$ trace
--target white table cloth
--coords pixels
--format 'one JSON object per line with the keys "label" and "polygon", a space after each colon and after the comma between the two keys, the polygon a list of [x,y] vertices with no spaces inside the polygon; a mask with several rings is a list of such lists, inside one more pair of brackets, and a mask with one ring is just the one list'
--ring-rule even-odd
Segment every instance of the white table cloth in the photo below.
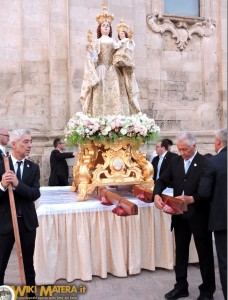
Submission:
{"label": "white table cloth", "polygon": [[[92,275],[96,275],[102,278],[107,278],[107,272],[119,277],[124,277],[130,274],[138,274],[143,269],[153,270],[157,267],[168,269],[173,269],[174,265],[174,239],[173,234],[170,230],[171,217],[157,209],[152,202],[148,204],[141,201],[128,194],[125,198],[137,204],[139,209],[138,215],[134,216],[122,217],[116,215],[111,212],[114,206],[104,206],[95,198],[81,202],[77,201],[77,193],[71,192],[69,187],[43,187],[41,190],[41,197],[36,202],[36,206],[39,223],[37,234],[34,260],[36,275],[36,284],[40,285],[49,284],[53,284],[59,279],[65,279],[70,282],[76,279],[87,281],[92,280]],[[193,241],[190,247],[190,262],[197,262],[198,258]]]}

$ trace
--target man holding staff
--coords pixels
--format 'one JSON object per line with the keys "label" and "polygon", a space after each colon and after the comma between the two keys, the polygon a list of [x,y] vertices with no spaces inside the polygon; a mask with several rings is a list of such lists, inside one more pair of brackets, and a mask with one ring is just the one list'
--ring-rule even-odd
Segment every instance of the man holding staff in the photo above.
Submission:
{"label": "man holding staff", "polygon": [[15,240],[9,199],[8,186],[11,184],[13,188],[13,192],[15,201],[16,211],[22,251],[25,275],[26,281],[26,285],[33,286],[35,285],[35,272],[33,262],[33,258],[36,234],[36,229],[38,226],[38,221],[34,203],[40,196],[39,187],[40,189],[40,171],[38,165],[24,158],[30,154],[32,143],[32,139],[29,131],[27,130],[20,129],[12,131],[10,138],[10,143],[13,151],[9,159],[10,170],[5,171],[4,163],[0,161],[0,246],[0,285],[4,285],[4,277],[8,262]]}

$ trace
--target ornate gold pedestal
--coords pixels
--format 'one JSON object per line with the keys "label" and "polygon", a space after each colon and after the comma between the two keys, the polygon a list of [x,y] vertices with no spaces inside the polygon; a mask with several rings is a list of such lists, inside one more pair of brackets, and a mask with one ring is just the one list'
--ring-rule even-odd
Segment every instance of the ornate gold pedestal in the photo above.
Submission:
{"label": "ornate gold pedestal", "polygon": [[113,143],[105,142],[104,144],[92,141],[89,142],[80,146],[81,151],[79,155],[77,164],[73,167],[73,180],[72,191],[79,191],[78,200],[85,200],[89,194],[93,192],[97,186],[126,185],[140,184],[149,188],[153,188],[153,181],[152,177],[153,173],[153,168],[150,162],[147,161],[145,154],[140,152],[139,149],[144,144],[130,140],[120,140]]}

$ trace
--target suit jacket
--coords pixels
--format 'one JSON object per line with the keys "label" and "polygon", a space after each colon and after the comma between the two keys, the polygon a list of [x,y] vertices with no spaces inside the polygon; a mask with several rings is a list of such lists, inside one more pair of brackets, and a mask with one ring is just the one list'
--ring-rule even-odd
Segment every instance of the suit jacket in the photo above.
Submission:
{"label": "suit jacket", "polygon": [[[39,184],[40,176],[40,171],[38,165],[26,159],[25,158],[23,172],[22,181],[19,181],[19,184],[15,190],[13,190],[15,201],[16,206],[19,204],[21,208],[25,224],[28,230],[33,231],[38,227],[38,221],[34,203],[40,196],[40,182]],[[0,189],[0,234],[7,234],[13,229],[11,213],[9,200],[8,189],[4,192]],[[4,164],[2,160],[0,163],[0,181],[2,180],[2,176],[5,172]],[[11,158],[9,158],[10,169],[14,171],[14,170]]]}
{"label": "suit jacket", "polygon": [[0,162],[3,161],[3,157],[1,156],[5,156],[4,155],[1,149],[0,150]]}
{"label": "suit jacket", "polygon": [[205,197],[210,197],[211,201],[211,204],[209,220],[209,230],[214,231],[227,230],[227,147],[225,147],[216,155],[207,159],[202,177],[200,183],[198,192],[200,196]]}
{"label": "suit jacket", "polygon": [[[167,152],[163,159],[160,170],[160,174],[159,174],[160,176],[165,172],[167,168],[170,163],[171,159],[176,156],[178,156],[177,154],[169,151],[167,151]],[[156,181],[157,173],[157,169],[159,160],[159,156],[157,156],[152,160],[152,164],[154,169],[154,173],[153,177],[154,181]]]}
{"label": "suit jacket", "polygon": [[57,151],[56,149],[51,152],[50,160],[51,170],[49,181],[49,186],[66,186],[70,183],[68,183],[69,171],[67,163],[65,159],[70,158],[74,158],[73,152],[69,152],[61,153],[58,149]]}
{"label": "suit jacket", "polygon": [[180,156],[174,157],[171,161],[165,173],[156,181],[153,193],[153,195],[161,195],[163,190],[168,186],[171,181],[173,184],[174,196],[181,196],[184,190],[184,195],[193,196],[196,203],[190,204],[188,206],[188,211],[181,215],[176,215],[172,216],[172,228],[175,227],[175,222],[177,222],[179,218],[183,218],[187,220],[191,229],[194,234],[199,236],[203,235],[207,232],[209,212],[209,204],[205,202],[203,203],[199,201],[200,199],[198,192],[199,181],[203,171],[205,159],[202,155],[197,152],[186,174],[184,168],[184,159]]}

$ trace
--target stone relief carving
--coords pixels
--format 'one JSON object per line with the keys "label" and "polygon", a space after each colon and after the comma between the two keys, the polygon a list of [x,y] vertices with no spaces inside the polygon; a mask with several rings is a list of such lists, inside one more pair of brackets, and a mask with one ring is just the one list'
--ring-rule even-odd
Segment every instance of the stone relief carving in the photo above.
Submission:
{"label": "stone relief carving", "polygon": [[174,21],[172,21],[166,17],[162,16],[157,13],[152,13],[154,14],[147,15],[147,23],[152,31],[163,34],[166,30],[172,33],[172,38],[176,40],[175,42],[179,50],[182,51],[184,50],[188,43],[192,39],[192,35],[195,34],[199,35],[201,37],[209,37],[214,33],[216,25],[215,20],[207,19],[200,21],[196,19],[194,24],[191,19],[185,18],[178,18]]}
{"label": "stone relief carving", "polygon": [[24,92],[23,89],[23,87],[22,87],[18,85],[18,86],[11,87],[10,90],[9,88],[6,94],[6,98],[5,96],[6,103],[9,103],[11,98],[17,93],[21,93]]}
{"label": "stone relief carving", "polygon": [[25,104],[24,96],[24,92],[23,87],[18,85],[18,86],[11,87],[7,92],[4,100],[3,100],[7,105],[8,108],[11,104],[12,106],[12,102],[14,102],[13,104],[17,106],[24,106]]}

